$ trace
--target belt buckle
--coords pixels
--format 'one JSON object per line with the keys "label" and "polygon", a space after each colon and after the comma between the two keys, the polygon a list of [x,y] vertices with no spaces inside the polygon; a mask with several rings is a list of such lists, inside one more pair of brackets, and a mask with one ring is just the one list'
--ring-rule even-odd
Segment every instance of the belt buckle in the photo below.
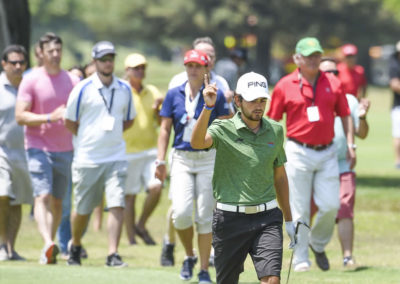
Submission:
{"label": "belt buckle", "polygon": [[246,206],[245,209],[245,214],[253,214],[258,213],[258,206]]}

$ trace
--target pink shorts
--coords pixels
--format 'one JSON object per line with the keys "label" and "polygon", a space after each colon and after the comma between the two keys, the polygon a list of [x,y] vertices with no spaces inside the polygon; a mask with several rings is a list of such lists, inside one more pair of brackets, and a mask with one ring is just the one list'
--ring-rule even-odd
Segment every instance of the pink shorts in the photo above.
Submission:
{"label": "pink shorts", "polygon": [[353,219],[354,215],[355,194],[356,190],[356,186],[355,173],[353,172],[347,172],[340,175],[340,208],[337,215],[337,219],[341,219],[348,218]]}

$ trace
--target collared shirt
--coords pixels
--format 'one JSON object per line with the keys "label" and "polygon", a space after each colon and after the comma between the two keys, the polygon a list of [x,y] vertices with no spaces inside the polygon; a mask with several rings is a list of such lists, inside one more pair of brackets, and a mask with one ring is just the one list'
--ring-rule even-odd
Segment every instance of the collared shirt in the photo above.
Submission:
{"label": "collared shirt", "polygon": [[[160,112],[160,116],[172,118],[175,135],[174,140],[173,147],[178,150],[195,151],[199,151],[192,148],[189,142],[185,142],[183,139],[185,129],[188,125],[189,122],[187,118],[188,115],[185,106],[185,87],[187,83],[175,88],[168,91],[161,110]],[[217,94],[217,99],[214,108],[211,114],[209,124],[216,118],[221,116],[225,116],[229,114],[229,112],[224,95],[218,89]],[[197,120],[201,113],[203,109],[204,105],[204,99],[202,93],[203,87],[200,91],[200,95],[197,106],[196,105],[195,113],[193,118]]]}
{"label": "collared shirt", "polygon": [[[78,131],[77,135],[73,137],[74,151],[74,163],[83,166],[87,166],[114,161],[125,160],[125,143],[123,139],[123,121],[134,120],[136,113],[132,97],[131,89],[128,83],[121,80],[114,76],[110,86],[104,86],[95,72],[93,75],[79,83],[72,91],[69,98],[66,111],[65,118],[79,123]],[[105,119],[110,116],[114,118],[114,122],[112,130],[105,130]]]}
{"label": "collared shirt", "polygon": [[163,96],[155,86],[151,85],[145,85],[139,94],[134,88],[131,88],[135,107],[137,114],[133,126],[123,133],[124,139],[126,143],[126,153],[135,153],[158,147],[157,146],[158,130],[158,124],[155,112],[152,107],[156,99],[162,98]]}
{"label": "collared shirt", "polygon": [[17,92],[17,88],[12,85],[9,81],[4,71],[0,75],[0,155],[10,158],[9,156],[11,151],[21,153],[22,158],[24,158],[24,140],[23,127],[17,124],[15,118],[15,108]]}
{"label": "collared shirt", "polygon": [[[267,114],[269,117],[277,121],[282,119],[283,113],[287,115],[286,119],[287,137],[293,138],[303,143],[314,145],[325,145],[330,143],[334,136],[334,120],[335,116],[343,117],[350,114],[346,98],[339,80],[332,74],[321,72],[316,82],[316,86],[312,86],[303,77],[300,82],[298,68],[297,70],[281,79],[275,87],[273,91],[269,110]],[[307,108],[313,105],[318,107],[319,117],[319,121],[310,122],[307,113]]]}
{"label": "collared shirt", "polygon": [[[49,114],[61,105],[66,104],[70,93],[74,86],[79,82],[79,78],[64,70],[55,75],[48,74],[44,67],[40,67],[33,70],[23,78],[19,87],[17,100],[25,101],[31,104],[31,112],[38,114]],[[59,120],[58,122],[48,123],[44,123],[39,126],[25,126],[25,140],[27,148],[34,148],[41,149],[45,151],[56,152],[64,152],[72,150],[72,135],[65,127],[63,121]]]}
{"label": "collared shirt", "polygon": [[274,169],[285,164],[286,160],[286,156],[283,147],[284,138],[283,131],[283,127],[277,122],[264,118],[262,120],[261,127],[257,133],[253,133],[242,120],[239,111],[233,118],[225,120],[215,120],[207,130],[212,137],[213,141],[212,147],[216,149],[216,156],[213,180],[213,185],[214,197],[218,202],[235,205],[254,205],[268,202],[276,198],[276,194],[274,184]]}
{"label": "collared shirt", "polygon": [[[348,145],[346,136],[344,132],[342,121],[339,117],[335,117],[335,127],[334,125],[335,132],[334,143],[336,147],[338,155],[339,169],[339,173],[349,172],[351,171],[349,162],[347,160],[346,156],[348,149]],[[354,129],[358,129],[360,124],[358,113],[359,105],[358,101],[356,97],[350,94],[346,94],[346,98],[348,102],[349,108],[351,112],[351,115],[354,126]]]}
{"label": "collared shirt", "polygon": [[352,94],[357,97],[360,88],[366,86],[367,82],[364,69],[361,65],[357,65],[350,69],[345,63],[342,62],[337,65],[337,68],[339,72],[338,77],[340,80],[342,84],[344,92],[348,94]]}

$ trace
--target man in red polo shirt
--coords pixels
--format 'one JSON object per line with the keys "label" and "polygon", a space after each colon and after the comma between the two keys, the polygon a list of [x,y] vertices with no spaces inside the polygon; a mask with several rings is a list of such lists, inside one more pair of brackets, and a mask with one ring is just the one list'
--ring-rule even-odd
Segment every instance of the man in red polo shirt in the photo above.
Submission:
{"label": "man in red polo shirt", "polygon": [[343,55],[343,61],[338,64],[337,68],[339,72],[338,76],[343,86],[344,92],[347,94],[351,94],[359,98],[365,97],[367,81],[365,75],[364,68],[360,65],[356,65],[358,50],[356,46],[352,44],[346,44],[341,47],[341,51]]}
{"label": "man in red polo shirt", "polygon": [[334,119],[336,114],[341,117],[349,146],[348,156],[352,168],[355,163],[355,154],[353,146],[353,127],[349,116],[350,112],[340,81],[333,75],[320,72],[319,67],[323,51],[317,38],[304,38],[297,43],[296,52],[293,57],[298,69],[281,79],[275,87],[273,92],[268,117],[278,121],[282,119],[283,113],[286,113],[287,141],[285,150],[287,157],[286,169],[288,176],[290,192],[290,201],[294,221],[310,224],[310,201],[312,196],[319,210],[310,232],[306,226],[299,226],[298,237],[298,244],[295,249],[293,263],[295,271],[308,271],[311,265],[308,254],[308,245],[315,254],[317,265],[323,270],[329,270],[329,262],[324,251],[326,245],[332,237],[336,216],[339,206],[339,174],[336,150],[332,143],[334,135]]}

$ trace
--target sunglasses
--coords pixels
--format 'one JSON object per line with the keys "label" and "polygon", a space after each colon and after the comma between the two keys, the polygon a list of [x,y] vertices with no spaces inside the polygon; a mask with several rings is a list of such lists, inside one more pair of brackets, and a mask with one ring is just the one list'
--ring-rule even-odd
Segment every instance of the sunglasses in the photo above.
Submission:
{"label": "sunglasses", "polygon": [[8,60],[7,62],[15,66],[18,64],[22,65],[26,64],[26,61],[24,60],[15,60],[17,61]]}
{"label": "sunglasses", "polygon": [[109,61],[110,62],[114,62],[114,57],[112,57],[106,56],[108,57],[102,57],[98,59],[100,62],[105,62]]}
{"label": "sunglasses", "polygon": [[339,73],[339,71],[337,70],[327,70],[324,72],[329,73],[331,73],[337,76]]}

